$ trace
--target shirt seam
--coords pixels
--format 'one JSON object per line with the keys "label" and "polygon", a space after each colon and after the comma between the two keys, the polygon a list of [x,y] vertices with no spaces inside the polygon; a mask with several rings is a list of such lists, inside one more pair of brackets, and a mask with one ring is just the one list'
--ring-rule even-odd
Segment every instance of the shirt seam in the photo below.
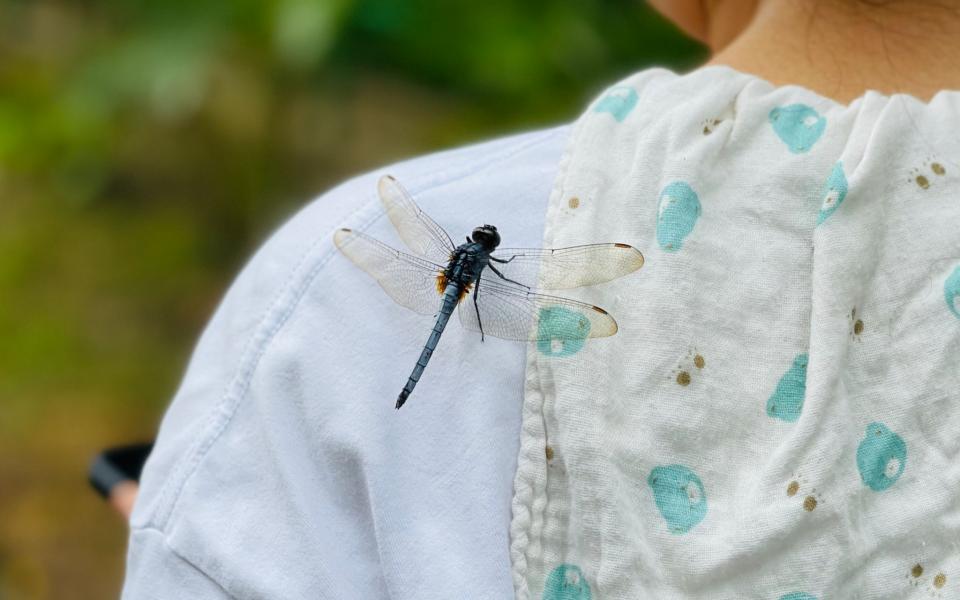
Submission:
{"label": "shirt seam", "polygon": [[228,591],[225,586],[221,583],[209,573],[184,556],[173,547],[166,535],[163,531],[151,526],[131,528],[131,533],[144,532],[155,533],[160,536],[164,548],[173,556],[194,570],[199,574],[218,588],[224,595],[231,600],[239,600],[239,598]]}
{"label": "shirt seam", "polygon": [[[537,352],[531,349],[527,354],[526,371],[524,379],[524,397],[521,420],[520,441],[514,478],[514,489],[511,501],[512,514],[509,527],[511,568],[515,594],[518,600],[527,600],[532,597],[527,578],[532,564],[537,558],[530,555],[530,546],[541,540],[543,514],[545,507],[547,481],[549,474],[546,468],[544,449],[547,441],[545,415],[548,392],[544,384],[549,375],[544,369]],[[543,237],[545,247],[553,247],[554,235],[553,221],[559,209],[561,197],[575,159],[577,141],[582,136],[587,113],[573,124],[560,160],[546,209]]]}

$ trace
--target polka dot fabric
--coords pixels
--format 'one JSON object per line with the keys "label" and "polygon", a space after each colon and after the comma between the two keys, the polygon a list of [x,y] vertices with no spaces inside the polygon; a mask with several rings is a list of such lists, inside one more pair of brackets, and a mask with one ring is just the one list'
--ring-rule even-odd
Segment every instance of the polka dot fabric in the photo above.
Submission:
{"label": "polka dot fabric", "polygon": [[[581,299],[607,308],[620,324],[617,336],[574,344],[541,344],[529,349],[521,446],[513,500],[511,558],[517,597],[524,599],[593,598],[829,600],[960,598],[960,91],[942,91],[930,101],[870,91],[847,106],[797,86],[779,86],[723,66],[709,66],[681,75],[659,67],[636,73],[601,93],[577,121],[549,201],[544,247],[611,241],[629,243],[645,253],[645,268],[625,278],[580,291]],[[556,314],[542,327],[575,327],[577,314]]]}

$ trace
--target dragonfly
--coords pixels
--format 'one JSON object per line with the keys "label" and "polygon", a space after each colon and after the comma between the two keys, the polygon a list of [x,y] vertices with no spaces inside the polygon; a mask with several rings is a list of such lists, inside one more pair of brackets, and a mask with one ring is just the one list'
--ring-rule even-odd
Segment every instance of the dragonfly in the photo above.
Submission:
{"label": "dragonfly", "polygon": [[536,248],[500,248],[501,237],[495,226],[486,224],[474,228],[464,243],[456,245],[448,233],[421,209],[396,178],[386,174],[377,181],[378,194],[387,215],[409,252],[400,251],[360,231],[343,227],[334,233],[334,244],[351,262],[372,277],[393,301],[420,314],[435,316],[434,326],[408,379],[398,396],[395,409],[402,407],[419,381],[454,311],[465,329],[480,333],[482,342],[487,334],[502,339],[552,344],[612,336],[619,330],[615,320],[605,309],[569,298],[542,294],[539,290],[570,289],[607,282],[636,271],[645,263],[642,253],[631,245],[623,243],[600,243],[552,249]]}

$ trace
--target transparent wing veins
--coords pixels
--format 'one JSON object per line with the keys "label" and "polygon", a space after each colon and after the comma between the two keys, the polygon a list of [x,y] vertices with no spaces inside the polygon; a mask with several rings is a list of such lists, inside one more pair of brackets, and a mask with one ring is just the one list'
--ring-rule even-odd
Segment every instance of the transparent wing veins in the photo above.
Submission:
{"label": "transparent wing veins", "polygon": [[[577,340],[614,335],[618,329],[614,318],[601,308],[568,298],[539,294],[500,280],[497,276],[484,270],[479,285],[479,292],[475,291],[461,301],[458,310],[461,323],[466,329],[479,332],[481,323],[483,334],[505,339],[524,341]],[[481,319],[477,321],[477,308]],[[476,307],[473,303],[476,295]],[[546,322],[540,323],[546,317]]]}
{"label": "transparent wing veins", "polygon": [[371,276],[395,302],[420,314],[433,315],[439,309],[441,298],[436,289],[437,277],[444,267],[431,261],[399,251],[359,231],[344,228],[336,231],[334,235],[334,242],[338,249],[352,262]]}
{"label": "transparent wing veins", "polygon": [[449,234],[417,205],[410,195],[396,179],[389,175],[385,175],[378,181],[378,192],[388,217],[406,246],[415,253],[435,262],[446,262],[455,248]]}
{"label": "transparent wing veins", "polygon": [[642,267],[644,259],[639,250],[627,244],[619,243],[600,243],[553,249],[529,248],[498,248],[492,255],[496,260],[491,264],[506,277],[531,288],[550,289],[567,289],[604,283],[628,274]]}

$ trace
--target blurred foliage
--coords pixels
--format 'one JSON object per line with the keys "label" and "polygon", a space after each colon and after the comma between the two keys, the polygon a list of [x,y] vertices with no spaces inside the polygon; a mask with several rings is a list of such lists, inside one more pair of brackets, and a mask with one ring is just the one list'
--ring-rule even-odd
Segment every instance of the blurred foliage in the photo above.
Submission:
{"label": "blurred foliage", "polygon": [[603,86],[652,63],[685,70],[706,55],[638,0],[513,1],[371,0],[0,0],[0,457],[0,598],[115,598],[122,576],[126,529],[84,486],[86,462],[102,446],[152,437],[197,336],[236,270],[272,230],[299,206],[338,181],[396,159],[514,131],[571,121]]}

